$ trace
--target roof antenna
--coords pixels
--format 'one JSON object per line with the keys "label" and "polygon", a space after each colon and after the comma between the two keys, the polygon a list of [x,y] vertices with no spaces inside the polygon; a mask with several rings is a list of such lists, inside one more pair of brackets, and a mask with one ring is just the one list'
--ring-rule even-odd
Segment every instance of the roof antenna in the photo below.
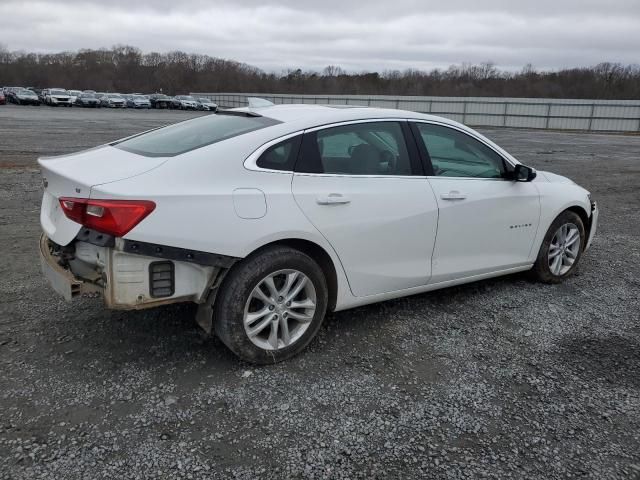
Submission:
{"label": "roof antenna", "polygon": [[272,106],[276,105],[274,103],[268,100],[262,98],[256,97],[248,97],[248,105],[249,109],[263,108]]}

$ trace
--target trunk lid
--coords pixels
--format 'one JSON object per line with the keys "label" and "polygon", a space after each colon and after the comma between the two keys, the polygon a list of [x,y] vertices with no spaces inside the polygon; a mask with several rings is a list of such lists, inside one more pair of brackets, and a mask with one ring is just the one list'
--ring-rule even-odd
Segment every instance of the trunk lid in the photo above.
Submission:
{"label": "trunk lid", "polygon": [[109,146],[103,146],[81,152],[67,155],[52,157],[43,157],[38,159],[42,174],[44,191],[40,219],[42,228],[48,237],[59,245],[67,245],[76,237],[82,226],[66,217],[59,203],[59,197],[90,198],[91,188],[96,185],[109,183],[139,175],[159,166],[168,159],[160,157],[144,157]]}

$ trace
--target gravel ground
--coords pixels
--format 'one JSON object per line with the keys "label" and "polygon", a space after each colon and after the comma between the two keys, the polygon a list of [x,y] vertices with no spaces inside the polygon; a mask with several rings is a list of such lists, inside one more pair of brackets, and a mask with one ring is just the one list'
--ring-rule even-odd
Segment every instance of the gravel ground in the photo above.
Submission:
{"label": "gravel ground", "polygon": [[4,253],[0,276],[0,478],[95,479],[110,478],[500,478],[640,478],[640,137],[512,130],[483,130],[527,164],[569,176],[591,190],[601,209],[600,229],[576,276],[560,286],[531,283],[525,275],[515,275],[332,314],[307,352],[286,363],[258,368],[241,363],[215,339],[206,338],[192,320],[192,306],[174,306],[143,312],[110,312],[89,298],[70,305],[58,299],[41,278],[37,257],[38,218],[41,190],[35,155],[73,151],[194,115],[181,112],[144,112],[16,107],[0,107],[0,245]]}

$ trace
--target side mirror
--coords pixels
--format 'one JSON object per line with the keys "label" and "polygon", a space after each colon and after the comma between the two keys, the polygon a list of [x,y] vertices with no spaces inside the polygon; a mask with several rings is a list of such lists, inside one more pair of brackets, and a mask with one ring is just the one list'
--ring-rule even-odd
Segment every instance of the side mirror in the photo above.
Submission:
{"label": "side mirror", "polygon": [[534,168],[526,166],[521,164],[517,164],[514,171],[513,178],[515,181],[524,182],[530,182],[536,178],[537,174],[536,170]]}

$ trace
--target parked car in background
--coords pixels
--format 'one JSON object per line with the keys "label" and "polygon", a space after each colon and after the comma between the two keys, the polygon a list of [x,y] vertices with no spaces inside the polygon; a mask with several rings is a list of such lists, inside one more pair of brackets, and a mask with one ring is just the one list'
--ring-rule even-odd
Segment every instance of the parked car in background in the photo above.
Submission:
{"label": "parked car in background", "polygon": [[174,97],[170,96],[169,98],[170,102],[170,104],[169,108],[174,109],[179,109],[181,108],[181,104],[180,100],[179,100]]}
{"label": "parked car in background", "polygon": [[3,89],[7,102],[11,102],[14,92],[22,88],[23,87],[3,87]]}
{"label": "parked car in background", "polygon": [[31,90],[23,88],[13,91],[10,98],[11,102],[20,105],[33,105],[40,106],[41,102],[37,94]]}
{"label": "parked car in background", "polygon": [[142,95],[138,94],[130,94],[125,96],[126,100],[127,107],[132,108],[141,109],[147,109],[151,107],[149,99]]}
{"label": "parked car in background", "polygon": [[74,104],[75,104],[77,98],[82,92],[78,90],[69,90],[68,92],[71,98],[71,103]]}
{"label": "parked car in background", "polygon": [[121,94],[115,93],[108,93],[100,98],[101,106],[112,108],[126,108],[126,102],[124,98]]}
{"label": "parked car in background", "polygon": [[171,108],[172,102],[169,96],[162,94],[151,94],[150,97],[150,103],[152,108],[160,109]]}
{"label": "parked car in background", "polygon": [[63,89],[55,88],[45,89],[44,99],[44,103],[51,106],[61,106],[72,107],[71,97],[67,91]]}
{"label": "parked car in background", "polygon": [[101,106],[98,98],[94,93],[90,93],[82,92],[76,97],[75,104],[76,106],[85,107],[99,108]]}
{"label": "parked car in background", "polygon": [[11,97],[13,92],[13,87],[3,87],[2,89],[3,95],[4,93],[5,101],[8,103],[12,103]]}
{"label": "parked car in background", "polygon": [[217,112],[218,108],[217,104],[216,104],[209,99],[202,97],[197,99],[198,105],[198,110],[210,111]]}
{"label": "parked car in background", "polygon": [[0,105],[6,105],[7,102],[6,97],[3,91],[1,89],[0,92]]}
{"label": "parked car in background", "polygon": [[187,110],[187,109],[194,110],[198,110],[198,103],[196,99],[192,96],[188,95],[179,95],[174,98],[179,101],[179,108]]}
{"label": "parked car in background", "polygon": [[287,359],[304,349],[318,332],[326,313],[527,270],[538,281],[558,284],[572,275],[592,242],[598,223],[598,209],[589,192],[566,177],[529,168],[482,134],[450,119],[407,111],[373,108],[339,108],[311,105],[280,105],[267,107],[237,109],[182,122],[69,156],[39,159],[45,187],[42,205],[40,255],[43,272],[57,292],[70,300],[86,294],[102,294],[108,307],[131,310],[189,300],[200,305],[196,318],[206,331],[215,333],[228,348],[247,362],[272,363]]}

